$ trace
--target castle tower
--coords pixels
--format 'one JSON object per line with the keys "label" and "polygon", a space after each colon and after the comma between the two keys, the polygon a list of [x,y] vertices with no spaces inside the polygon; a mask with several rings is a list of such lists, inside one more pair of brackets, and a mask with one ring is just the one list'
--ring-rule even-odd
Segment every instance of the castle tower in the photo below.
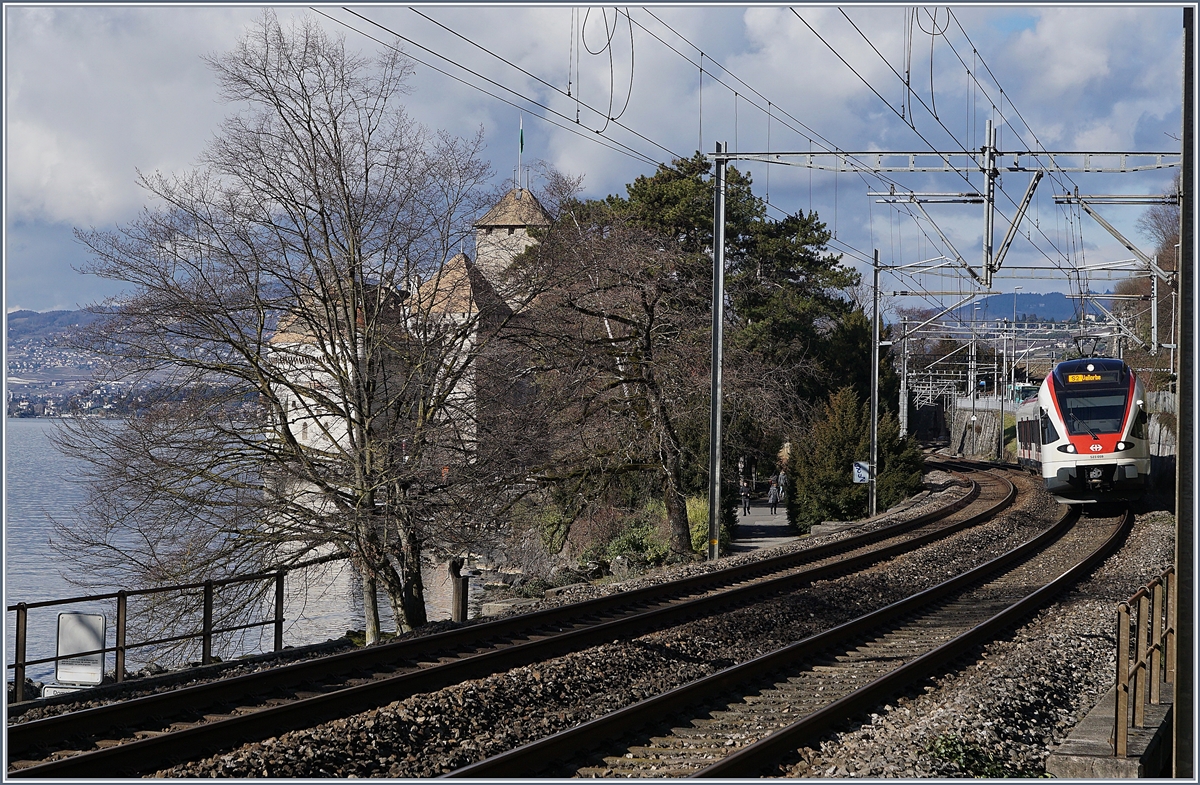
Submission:
{"label": "castle tower", "polygon": [[537,241],[528,234],[531,227],[544,228],[549,227],[551,218],[529,190],[517,187],[509,191],[475,224],[476,258],[475,264],[497,291],[503,291],[505,275],[514,258]]}

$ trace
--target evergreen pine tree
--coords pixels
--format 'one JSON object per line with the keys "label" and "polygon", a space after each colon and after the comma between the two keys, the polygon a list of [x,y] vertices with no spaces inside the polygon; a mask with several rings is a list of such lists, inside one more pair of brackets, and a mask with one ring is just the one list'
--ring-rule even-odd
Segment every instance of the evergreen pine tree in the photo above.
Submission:
{"label": "evergreen pine tree", "polygon": [[[828,520],[852,520],[866,516],[869,509],[869,485],[852,483],[852,462],[869,460],[870,444],[869,402],[861,401],[852,387],[846,386],[832,395],[820,415],[812,424],[807,437],[793,442],[804,446],[791,451],[788,471],[794,491],[788,497],[788,521],[801,533],[807,533],[813,524]],[[886,410],[880,419],[878,433],[879,464],[877,486],[878,510],[884,510],[919,491],[922,487],[923,457],[913,439],[900,437],[898,419]]]}
{"label": "evergreen pine tree", "polygon": [[788,498],[788,521],[801,533],[807,533],[813,524],[826,520],[845,520],[861,517],[866,511],[869,499],[867,485],[854,485],[851,480],[851,464],[857,460],[867,460],[869,451],[868,414],[852,387],[843,387],[831,396],[820,415],[813,423],[807,437],[793,441],[788,472],[793,489]]}

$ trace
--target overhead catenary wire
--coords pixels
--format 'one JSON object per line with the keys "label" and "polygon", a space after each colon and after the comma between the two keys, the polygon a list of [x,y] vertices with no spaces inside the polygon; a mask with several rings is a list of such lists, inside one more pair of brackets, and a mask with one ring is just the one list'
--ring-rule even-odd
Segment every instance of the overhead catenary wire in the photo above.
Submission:
{"label": "overhead catenary wire", "polygon": [[[915,128],[915,120],[909,112],[906,119],[904,112],[898,112],[867,79],[860,74],[831,44],[800,16],[793,7],[792,13],[804,23],[826,46],[837,57],[878,97],[914,131],[931,149],[936,150],[933,144]],[[871,47],[889,67],[902,83],[906,83],[904,77],[895,71],[870,40],[844,11],[840,11]],[[1053,239],[1046,235],[1039,225],[1037,231],[1057,254],[1069,264],[1070,256],[1059,248]],[[937,115],[935,108],[925,105],[923,100],[917,95],[918,100],[926,110],[946,132],[951,139],[956,139],[953,133],[945,125]],[[1052,265],[1069,276],[1069,271],[1063,267],[1063,264],[1053,258],[1035,243],[1031,243],[1036,250]],[[949,26],[949,19],[946,23],[946,27],[939,30],[936,23],[936,15],[932,15],[931,20],[934,24],[933,31],[927,31],[921,26],[922,31],[936,36],[945,34]],[[1014,207],[1017,203],[1001,186],[1000,192]],[[970,187],[969,172],[965,175],[959,171],[960,175]],[[931,61],[931,100],[933,100],[932,67],[932,58]],[[959,143],[965,153],[972,152]],[[1007,219],[1003,212],[998,210],[1002,218]],[[967,68],[969,79],[974,77]],[[933,41],[931,39],[931,59]]]}
{"label": "overhead catenary wire", "polygon": [[607,51],[609,60],[609,103],[608,110],[605,114],[606,121],[601,133],[606,130],[609,123],[623,116],[628,107],[632,92],[634,68],[634,43],[632,25],[630,21],[630,78],[625,105],[617,115],[612,115],[613,100],[615,96],[615,64],[613,54],[613,40],[616,34],[616,20],[619,16],[619,11],[615,14],[613,28],[609,30],[607,13],[602,7],[600,11],[605,27],[605,45],[594,52],[587,44],[586,37],[587,22],[593,10],[590,6],[585,14],[580,33],[580,41],[591,55],[600,55]]}
{"label": "overhead catenary wire", "polygon": [[[644,12],[697,52],[763,102],[765,106],[757,103],[742,92],[741,98],[763,114],[770,116],[772,107],[779,113],[773,115],[773,119],[809,142],[811,153],[811,144],[817,143],[822,151],[829,153],[836,153],[841,149],[830,140],[801,121],[777,103],[770,100],[761,92],[718,61],[703,52],[700,47],[688,39],[648,9],[642,8]],[[665,41],[652,30],[633,18],[633,23],[682,59],[695,65],[695,61]],[[711,71],[704,70],[701,61],[701,70],[708,75],[711,80],[731,92],[741,92]],[[887,184],[900,184],[880,173],[871,172],[864,163],[861,168],[867,174]],[[844,156],[844,160],[850,163],[861,163],[851,156]],[[791,122],[785,122],[785,118]]]}
{"label": "overhead catenary wire", "polygon": [[[526,108],[446,71],[371,35],[342,20],[336,18],[314,7],[312,11],[363,36],[368,39],[402,54],[406,57],[432,70],[515,108],[522,109]],[[631,158],[653,165],[659,165],[659,161],[629,146],[610,138],[589,135],[569,125],[564,125],[537,114],[532,115],[543,121]],[[549,109],[542,104],[515,91],[464,68],[469,73],[478,76],[532,104],[548,110],[570,122],[564,115]],[[398,39],[404,40],[444,60],[448,59],[397,34]],[[393,34],[389,29],[350,10],[349,12]]]}
{"label": "overhead catenary wire", "polygon": [[[646,142],[676,158],[681,157],[678,153],[618,121],[628,106],[629,98],[626,99],[626,104],[621,113],[614,117],[611,113],[611,92],[610,96],[610,106],[607,114],[580,100],[577,89],[575,97],[571,95],[552,83],[514,63],[508,59],[424,13],[416,8],[410,7],[409,9],[426,20],[474,47],[563,96],[569,98],[574,98],[577,104],[601,116],[606,117],[606,127],[600,130],[590,129],[602,134],[607,129],[607,122],[611,122]],[[396,34],[400,38],[433,54],[449,62],[453,61],[405,38]],[[388,30],[384,26],[349,9],[343,8],[347,11],[383,29]],[[632,88],[632,49],[631,52],[630,96]],[[548,111],[555,111],[541,104],[536,104]],[[569,121],[570,117],[554,112],[559,116]],[[454,63],[461,68],[471,71],[458,63]],[[500,85],[496,85],[511,91],[511,89]],[[489,79],[481,75],[475,74],[481,78]],[[527,99],[532,103],[537,103],[531,99]],[[575,75],[578,79],[578,68]]]}
{"label": "overhead catenary wire", "polygon": [[[968,76],[972,81],[974,89],[978,89],[985,97],[994,110],[997,99],[992,97],[983,83],[979,81],[977,74],[979,63],[990,74],[1002,97],[1004,92],[998,81],[958,20],[951,10],[950,15],[972,49],[973,62],[977,63],[973,72],[948,36],[945,39],[948,47],[962,65],[968,72]],[[1033,138],[1034,144],[1027,143],[1020,133],[1008,123],[1007,117],[1000,111],[1001,120],[1012,129],[1018,140],[1026,149],[1033,150],[1042,146],[1036,134],[1009,97],[1009,105],[1013,107],[1014,112]],[[1065,178],[1073,186],[1077,185],[1069,172],[1064,172],[1054,159],[1053,155],[1045,154],[1051,164],[1050,171],[1051,179],[1065,189],[1070,189],[1061,178]]]}
{"label": "overhead catenary wire", "polygon": [[[846,64],[849,69],[870,89],[896,114],[903,120],[903,116],[892,107],[872,85],[860,74],[818,33],[793,9],[791,9],[796,16],[837,56]],[[850,17],[844,10],[839,9],[843,15],[859,34],[871,47],[874,52],[885,62],[896,76],[903,82],[903,78],[887,61],[866,35]],[[975,91],[971,88],[973,83],[978,85],[978,79],[973,75],[971,70],[957,53],[952,44],[947,37],[947,43],[963,65],[966,70],[968,79],[973,81],[968,83],[968,93],[971,97],[971,102],[975,101]],[[957,140],[953,133],[936,115],[935,111],[925,104],[921,98],[917,96],[918,100],[921,104],[947,133],[951,138]],[[1069,263],[1069,255],[1060,249],[1058,247],[1054,240],[1045,234],[1040,227],[1037,227],[1039,233],[1053,249]],[[1066,272],[1062,265],[1053,259],[1035,244],[1032,245],[1054,266]],[[933,148],[932,143],[927,140],[920,132],[916,130],[913,118],[910,116],[908,124],[926,144]],[[1017,203],[1010,194],[1006,192],[1001,184],[999,189],[1001,194],[1016,208]],[[945,33],[949,25],[949,19],[947,22],[947,28],[941,30],[937,30],[936,25],[936,17],[934,17],[934,30],[936,34],[945,37]],[[968,126],[976,113],[970,105],[968,108]],[[960,176],[970,185],[969,173],[964,174],[960,172]],[[964,152],[971,153],[971,150],[960,143],[958,144]],[[1001,217],[1008,221],[1008,217],[1001,212]],[[925,31],[922,25],[921,30],[928,33],[931,31]]]}
{"label": "overhead catenary wire", "polygon": [[[600,141],[569,126],[564,126],[549,119],[541,116],[541,119],[555,126],[572,132],[579,136],[596,141],[606,147],[625,154],[629,157],[634,157],[644,161],[653,165],[663,165],[662,163],[642,154],[637,151],[633,151],[634,154],[616,148]],[[512,102],[458,77],[415,57],[410,53],[402,53],[417,62],[437,72],[447,76],[461,83],[514,107],[522,108]],[[385,26],[349,9],[343,9],[367,22],[368,22],[390,34],[395,35],[399,39],[418,47],[441,59],[449,62],[449,58],[434,51],[428,47],[418,44],[403,36],[397,34]],[[382,45],[391,48],[395,47],[341,20],[324,13],[318,9],[313,8],[315,12],[361,35]],[[505,86],[499,84],[492,80],[482,77],[493,84],[538,106],[545,108],[540,102],[536,102]],[[861,251],[845,244],[839,242],[839,245],[845,246],[853,255],[862,260],[869,261],[870,257],[865,254]],[[775,205],[768,204],[769,208],[774,209],[785,216],[790,214]],[[467,72],[480,77],[476,72],[461,66]],[[630,150],[633,150],[625,145],[620,145]],[[533,78],[539,78],[534,75],[529,74]],[[484,47],[478,45],[482,50]]]}
{"label": "overhead catenary wire", "polygon": [[[706,73],[712,81],[733,93],[767,116],[769,128],[773,119],[808,141],[811,153],[813,143],[817,141],[823,150],[830,153],[839,154],[841,150],[834,143],[805,124],[793,115],[769,99],[760,91],[706,53],[700,47],[644,6],[641,10],[698,53],[701,80]],[[887,185],[900,185],[896,181],[878,172],[874,172],[864,163],[849,155],[840,155],[840,160],[848,164],[848,169],[852,171],[869,187],[865,176],[869,176]],[[696,61],[681,52],[648,27],[632,17],[627,8],[625,12],[633,23],[679,57],[696,66]],[[705,58],[765,104],[765,108],[712,72],[703,68]],[[811,179],[812,173],[810,168],[809,175],[809,211],[812,209]],[[869,262],[872,258],[869,254],[856,249],[863,259]],[[770,165],[767,169],[769,179]],[[777,115],[772,109],[779,110]]]}
{"label": "overhead catenary wire", "polygon": [[[399,52],[418,63],[469,87],[515,108],[524,108],[481,87],[452,74],[409,53],[401,51],[394,46],[340,19],[334,17],[317,8],[311,8],[314,12],[381,45]],[[627,156],[654,165],[664,165],[664,164],[619,142],[604,137],[604,141],[590,135],[583,133],[569,125],[563,125],[545,117],[533,115],[544,121]],[[349,13],[383,30],[396,38],[419,48],[447,62],[452,62],[450,59],[431,49],[396,33],[386,26],[347,8],[343,8]],[[562,115],[536,101],[525,96],[514,90],[485,77],[472,70],[458,64],[453,63],[465,71],[533,104],[562,117]],[[844,246],[851,254],[864,261],[869,261],[870,257],[857,249],[840,242],[838,244]],[[767,203],[767,207],[775,210],[784,216],[791,215],[774,204]],[[528,74],[533,78],[541,80],[533,74]]]}
{"label": "overhead catenary wire", "polygon": [[[825,151],[839,156],[838,167],[844,162],[848,164],[847,169],[854,172],[869,187],[865,177],[869,176],[882,183],[892,186],[900,185],[897,181],[878,172],[871,171],[868,165],[849,155],[841,155],[838,146],[774,103],[758,90],[718,61],[708,56],[710,62],[766,104],[765,108],[753,101],[710,71],[705,71],[713,81],[736,95],[740,96],[757,109],[767,115],[769,127],[772,119],[780,119],[780,123],[808,141],[811,153],[814,142],[818,141]],[[645,7],[640,9],[701,55],[701,67],[703,72],[704,51],[660,17]],[[687,62],[695,64],[693,60],[665,41],[652,30],[636,20],[632,20],[639,27]],[[810,168],[809,173],[809,211],[812,211],[812,172]],[[872,256],[856,248],[856,252],[864,261],[871,262]],[[792,121],[795,125],[784,121],[772,112],[772,108],[778,109],[780,115]],[[835,197],[834,232],[837,228],[837,201]],[[839,180],[835,174],[835,191]],[[767,169],[769,178],[770,165]]]}
{"label": "overhead catenary wire", "polygon": [[[712,58],[705,53],[701,52],[700,74],[701,84],[703,87],[703,77],[705,73],[708,73],[710,77],[715,82],[728,89],[731,87],[724,80],[717,77],[712,71],[707,68],[710,64],[709,63],[705,63],[702,61],[706,58],[711,60]],[[626,149],[624,151],[618,150],[631,157],[635,157],[643,156],[638,160],[643,160],[648,163],[657,164],[661,164],[661,162],[654,160],[654,158],[647,156],[639,151],[635,151],[627,145],[622,144],[613,140],[615,144],[619,144]],[[769,128],[773,125],[774,121],[780,118],[774,110],[776,105],[772,102],[768,101],[764,114],[766,114],[768,118],[768,122]],[[503,85],[498,83],[493,80],[491,84],[496,84],[496,86],[509,92],[522,98],[522,100],[529,100],[533,105],[542,107],[543,108],[548,108],[539,102],[529,99],[525,96],[522,96],[519,92],[506,87]],[[849,169],[854,170],[856,174],[858,174],[860,178],[863,177],[864,172],[860,170],[851,156],[844,156],[846,160],[848,170]],[[740,99],[745,98],[750,101],[752,105],[756,105],[753,99],[741,93],[739,90],[734,89],[730,91],[735,93],[735,107],[738,107],[740,104]],[[640,29],[647,30],[646,26],[636,20],[629,14],[628,9],[626,9],[624,13],[630,25],[631,32],[632,30],[632,25],[636,24]],[[781,124],[800,134],[805,137],[809,138],[810,145],[814,143],[813,137],[806,134],[799,130],[793,125],[783,120],[780,120]],[[515,105],[499,97],[494,94],[480,88],[474,85],[470,85],[470,83],[452,76],[456,80],[473,87],[474,89],[478,89],[492,97],[496,97],[500,100],[511,105]],[[720,63],[716,61],[712,61],[713,67],[719,67],[723,72],[740,81],[742,80],[734,74],[726,69]],[[615,34],[616,28],[615,26],[608,29],[608,34],[605,39],[606,41],[606,46],[610,44],[612,40],[611,36]],[[884,178],[879,176],[878,173],[870,172],[865,172],[867,174],[882,181],[888,181],[889,178]],[[569,86],[568,91],[565,95],[569,98],[576,98],[578,94],[576,91],[571,91]],[[367,19],[360,14],[355,14],[358,16],[373,24],[382,27],[382,25],[379,25],[371,20]],[[541,118],[554,125],[557,127],[565,127],[553,122],[548,118]],[[481,75],[468,69],[463,69],[470,73],[480,77]],[[488,53],[503,61],[506,59],[500,57],[489,51]],[[445,60],[449,58],[439,55],[435,52],[430,52],[434,55],[440,57]],[[671,151],[666,151],[674,157],[681,157]],[[537,80],[543,82],[545,81],[531,74],[530,73],[531,78],[539,79]],[[752,90],[752,92],[759,96],[763,95],[757,91]],[[437,70],[440,73],[446,74],[446,72],[436,68],[433,70]],[[740,120],[740,112],[739,114],[735,108],[735,114]],[[786,112],[781,111],[779,115],[787,116]],[[735,129],[735,145],[737,142],[737,132]],[[662,40],[658,35],[653,36],[661,42]],[[668,44],[665,44],[670,48],[677,52],[679,51],[675,49]],[[585,138],[589,138],[585,134],[581,134],[577,133],[577,135],[585,136]],[[761,112],[764,108],[756,106]],[[811,186],[811,178],[812,174],[810,170],[810,188]],[[560,93],[562,93],[561,89],[554,88]],[[427,51],[431,51],[426,47],[421,47]],[[641,137],[646,140],[653,142],[646,137]],[[610,149],[615,149],[608,145],[604,145]],[[527,74],[529,73],[523,69],[519,69]],[[768,174],[767,176],[769,179],[769,166],[767,170]],[[702,140],[702,125],[701,126],[701,142]],[[474,42],[470,42],[475,46],[479,46],[478,44],[474,44]],[[590,107],[587,108],[592,111],[596,111]],[[1045,252],[1043,250],[1041,255],[1045,256]],[[486,47],[479,47],[486,51]],[[598,114],[605,114],[602,112],[595,112]],[[661,150],[662,146],[661,145],[657,145]],[[628,151],[633,151],[632,156]],[[702,116],[699,122],[702,124]],[[575,72],[576,76],[578,73],[578,69]],[[403,40],[408,40],[401,37],[399,37]],[[1040,232],[1039,233],[1044,236],[1044,233]],[[597,51],[603,51],[603,48]],[[425,63],[421,63],[424,65],[429,65]],[[798,125],[802,125],[804,124],[796,123]],[[409,41],[410,44],[415,42]],[[572,96],[572,92],[576,93]],[[631,129],[627,129],[634,133]],[[653,18],[658,19],[658,16]],[[649,15],[654,16],[653,13]],[[897,77],[900,78],[898,74],[897,73]],[[547,110],[552,112],[554,110]],[[334,21],[340,21],[339,19]],[[509,65],[513,65],[510,62]],[[811,202],[810,204],[810,210],[811,208]],[[422,15],[427,17],[427,15]],[[482,77],[485,79],[487,77]],[[910,117],[912,115],[907,115]],[[568,128],[567,130],[572,130]],[[1048,240],[1050,238],[1045,238]],[[1052,262],[1054,260],[1049,260]],[[833,148],[836,150],[836,147]],[[610,94],[610,98],[612,97]],[[570,79],[569,84],[570,86]],[[701,100],[702,102],[702,95]],[[627,99],[628,102],[628,96]],[[1011,202],[1011,196],[1010,199]]]}
{"label": "overhead catenary wire", "polygon": [[[1003,105],[999,109],[999,115],[1004,125],[1008,125],[1022,145],[1028,150],[1035,151],[1039,148],[1044,148],[1036,133],[1026,120],[1010,96],[1007,102],[1024,127],[1033,138],[1033,144],[1025,140],[1020,132],[1011,125],[1003,111]],[[955,14],[952,9],[947,9],[950,17],[972,49],[973,57],[987,72],[999,91],[1001,105],[1005,94],[1003,88]],[[1045,157],[1049,159],[1051,165],[1049,173],[1052,180],[1066,191],[1078,185],[1068,171],[1063,171],[1050,153],[1044,153]],[[972,74],[971,78],[987,98],[992,107],[996,109],[996,99],[989,94],[985,85],[979,81],[977,75]],[[966,62],[947,36],[947,45],[962,65],[966,67]],[[1041,156],[1035,155],[1035,160]]]}

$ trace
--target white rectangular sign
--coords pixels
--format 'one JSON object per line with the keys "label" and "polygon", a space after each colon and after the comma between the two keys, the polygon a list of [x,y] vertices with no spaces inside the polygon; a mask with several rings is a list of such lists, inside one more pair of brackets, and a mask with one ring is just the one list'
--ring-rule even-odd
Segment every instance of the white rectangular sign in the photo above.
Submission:
{"label": "white rectangular sign", "polygon": [[870,482],[870,464],[866,461],[856,461],[852,463],[853,484],[865,484]]}
{"label": "white rectangular sign", "polygon": [[103,682],[104,653],[72,656],[105,648],[105,617],[101,614],[60,613],[58,619],[56,679],[59,683],[97,685]]}

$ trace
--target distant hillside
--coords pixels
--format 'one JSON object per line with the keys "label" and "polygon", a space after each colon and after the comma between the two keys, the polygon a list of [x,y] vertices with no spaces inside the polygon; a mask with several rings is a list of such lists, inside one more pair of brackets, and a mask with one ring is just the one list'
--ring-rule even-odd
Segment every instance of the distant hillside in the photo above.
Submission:
{"label": "distant hillside", "polygon": [[[1015,302],[1016,317],[1018,321],[1078,321],[1079,300],[1059,292],[1041,293],[1023,293],[1017,292]],[[967,321],[971,320],[973,310],[976,320],[991,321],[1001,319],[1012,319],[1014,311],[1014,294],[999,294],[989,296],[951,312],[950,317]],[[1095,307],[1089,307],[1089,313],[1101,314]],[[975,311],[974,305],[980,305],[979,309]],[[1102,294],[1099,299],[1103,300]]]}
{"label": "distant hillside", "polygon": [[19,310],[7,314],[7,328],[9,340],[46,338],[76,326],[86,325],[96,320],[98,316],[81,310],[68,311],[62,310],[57,311],[39,312],[27,310]]}

